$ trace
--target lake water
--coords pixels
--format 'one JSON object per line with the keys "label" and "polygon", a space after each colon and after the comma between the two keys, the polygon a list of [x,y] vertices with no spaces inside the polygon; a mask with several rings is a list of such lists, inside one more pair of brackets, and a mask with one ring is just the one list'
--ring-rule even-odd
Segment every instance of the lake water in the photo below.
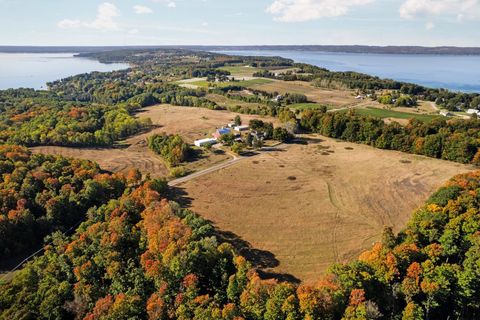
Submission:
{"label": "lake water", "polygon": [[79,58],[75,58],[73,53],[65,54],[50,54],[46,53],[42,54],[20,54],[0,53],[0,89],[17,88],[23,87],[26,88],[45,89],[47,82],[61,79],[73,75],[95,71],[110,71],[128,68],[128,64],[117,63],[113,64],[104,64],[92,59]]}
{"label": "lake water", "polygon": [[454,91],[475,92],[480,92],[480,56],[433,55],[410,55],[376,54],[334,53],[287,50],[248,50],[232,51],[215,51],[221,53],[239,55],[268,56],[279,56],[292,59],[298,62],[306,63],[326,68],[333,71],[354,71],[391,79],[437,88],[446,88]]}

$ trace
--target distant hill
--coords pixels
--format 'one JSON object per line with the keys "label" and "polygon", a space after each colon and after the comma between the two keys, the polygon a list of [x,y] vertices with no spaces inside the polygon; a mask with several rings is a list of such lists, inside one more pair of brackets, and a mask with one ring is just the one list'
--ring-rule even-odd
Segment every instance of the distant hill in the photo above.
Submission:
{"label": "distant hill", "polygon": [[254,46],[199,46],[193,45],[191,46],[50,46],[46,47],[36,46],[0,46],[0,52],[7,53],[71,53],[69,52],[83,53],[105,52],[105,51],[130,49],[134,50],[143,49],[156,49],[171,48],[201,50],[207,51],[218,50],[286,50],[311,51],[333,52],[342,53],[361,53],[384,54],[425,54],[448,55],[480,55],[480,47],[456,47],[452,46],[434,47],[408,46],[375,46],[353,45],[276,45]]}

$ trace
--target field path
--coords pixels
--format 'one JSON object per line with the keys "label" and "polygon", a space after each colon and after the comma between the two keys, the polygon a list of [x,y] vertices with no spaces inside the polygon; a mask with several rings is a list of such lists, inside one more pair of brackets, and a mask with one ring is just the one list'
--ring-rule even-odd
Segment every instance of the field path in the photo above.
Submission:
{"label": "field path", "polygon": [[334,255],[334,261],[335,263],[339,262],[339,256],[337,246],[337,231],[340,220],[340,216],[341,208],[332,186],[331,182],[326,181],[328,192],[329,198],[331,203],[336,209],[334,220],[334,225],[332,229],[332,247]]}
{"label": "field path", "polygon": [[168,183],[169,186],[173,187],[197,178],[210,173],[229,167],[242,160],[246,158],[244,157],[239,157],[231,153],[232,159],[226,162],[221,163],[200,171],[196,172],[184,177],[173,180],[169,182]]}

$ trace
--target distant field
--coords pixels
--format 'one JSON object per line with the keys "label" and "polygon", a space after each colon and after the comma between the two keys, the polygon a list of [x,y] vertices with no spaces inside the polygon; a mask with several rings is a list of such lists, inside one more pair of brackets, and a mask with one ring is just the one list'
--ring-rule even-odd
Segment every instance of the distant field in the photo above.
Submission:
{"label": "distant field", "polygon": [[273,82],[272,80],[258,78],[260,79],[253,79],[240,81],[230,82],[226,82],[214,83],[204,80],[192,82],[189,84],[194,85],[200,87],[220,87],[235,86],[248,87],[265,84]]}
{"label": "distant field", "polygon": [[227,66],[225,67],[218,68],[218,69],[230,72],[232,76],[237,77],[249,77],[253,76],[254,73],[259,71],[263,69],[247,66]]}
{"label": "distant field", "polygon": [[368,107],[364,109],[356,109],[356,113],[361,115],[377,117],[383,119],[387,118],[402,119],[409,119],[413,118],[417,119],[421,121],[428,122],[432,121],[434,119],[442,117],[438,115],[419,114],[413,113],[401,112],[393,110]]}
{"label": "distant field", "polygon": [[339,108],[350,107],[359,107],[377,105],[378,103],[374,101],[356,100],[354,91],[344,90],[336,90],[313,87],[310,83],[299,81],[280,81],[278,80],[273,82],[264,84],[251,85],[250,88],[271,92],[277,92],[281,94],[292,93],[304,94],[308,98],[309,102],[331,106]]}
{"label": "distant field", "polygon": [[255,261],[261,261],[268,271],[292,275],[306,282],[318,280],[321,274],[333,263],[354,259],[364,249],[371,247],[372,243],[378,240],[384,225],[391,225],[397,231],[404,226],[414,209],[425,201],[432,192],[454,175],[471,170],[469,166],[397,152],[376,149],[363,145],[341,142],[316,135],[309,135],[308,145],[288,145],[282,150],[273,151],[241,161],[233,166],[188,182],[180,186],[193,210],[210,220],[221,230],[229,231],[252,246],[256,250],[253,256]]}
{"label": "distant field", "polygon": [[[59,154],[65,156],[96,161],[103,169],[114,172],[127,170],[131,168],[136,168],[155,177],[163,177],[168,175],[168,170],[162,159],[149,150],[146,144],[146,139],[153,134],[158,133],[179,134],[189,143],[193,144],[194,140],[208,136],[215,131],[215,128],[225,125],[232,120],[237,114],[232,112],[224,111],[215,111],[202,108],[184,107],[165,105],[158,105],[146,108],[138,116],[152,119],[153,124],[159,127],[147,133],[141,134],[125,140],[119,148],[77,148],[44,146],[31,148],[33,152]],[[199,170],[229,159],[229,156],[206,151],[204,155],[195,162],[187,164],[187,168],[194,171]],[[261,116],[241,115],[246,124],[253,118],[261,118]],[[268,118],[275,123],[276,119]]]}
{"label": "distant field", "polygon": [[205,96],[207,99],[216,103],[222,106],[230,107],[234,107],[239,106],[243,108],[257,109],[260,105],[259,103],[250,103],[239,100],[233,99],[231,99],[223,95],[215,94],[209,94]]}
{"label": "distant field", "polygon": [[314,103],[298,103],[296,104],[288,105],[289,108],[297,110],[298,110],[317,109],[323,106],[327,106],[327,110],[334,110],[339,108],[338,106],[336,107],[337,106],[326,105]]}

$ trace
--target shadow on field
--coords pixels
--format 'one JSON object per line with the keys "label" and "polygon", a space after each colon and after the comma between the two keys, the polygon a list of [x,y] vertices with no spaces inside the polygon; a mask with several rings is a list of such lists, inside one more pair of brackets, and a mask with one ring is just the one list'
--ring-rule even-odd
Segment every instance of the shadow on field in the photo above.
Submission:
{"label": "shadow on field", "polygon": [[188,195],[184,188],[178,187],[174,187],[170,186],[169,188],[168,186],[167,198],[176,202],[183,208],[187,208],[186,209],[190,207],[193,199],[190,197]]}
{"label": "shadow on field", "polygon": [[256,268],[261,278],[266,279],[276,279],[280,281],[285,281],[298,284],[302,281],[290,274],[278,273],[267,270],[277,267],[280,263],[273,253],[263,250],[256,249],[248,242],[244,240],[233,232],[220,230],[216,229],[217,235],[220,241],[230,243],[235,249],[238,254],[244,257],[251,262],[254,268]]}
{"label": "shadow on field", "polygon": [[290,143],[295,144],[305,145],[312,144],[317,144],[321,143],[325,141],[324,139],[311,137],[297,137]]}

